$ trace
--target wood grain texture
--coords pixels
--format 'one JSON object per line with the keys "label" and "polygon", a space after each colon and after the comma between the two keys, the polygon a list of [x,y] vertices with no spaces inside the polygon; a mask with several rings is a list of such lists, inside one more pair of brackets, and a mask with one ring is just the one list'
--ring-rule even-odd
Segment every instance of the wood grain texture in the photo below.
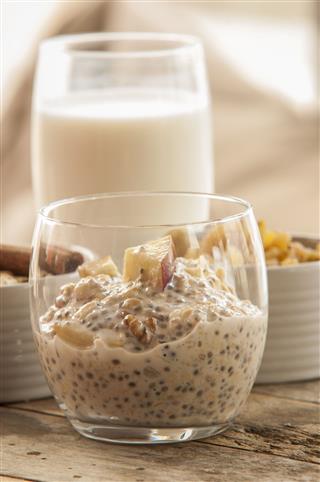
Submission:
{"label": "wood grain texture", "polygon": [[76,434],[64,418],[31,412],[23,412],[18,410],[2,408],[1,415],[4,420],[4,451],[5,455],[4,473],[23,478],[27,472],[29,478],[49,482],[61,482],[79,479],[83,482],[101,481],[124,482],[140,482],[149,481],[160,482],[175,481],[188,482],[197,481],[201,482],[233,480],[236,474],[239,480],[259,481],[270,481],[270,472],[274,481],[315,481],[319,472],[316,464],[310,464],[283,457],[251,452],[199,442],[164,446],[140,446],[130,447],[123,445],[113,445],[87,440]]}
{"label": "wood grain texture", "polygon": [[11,404],[0,409],[3,426],[3,454],[2,473],[9,478],[3,481],[24,480],[51,482],[79,481],[86,482],[106,481],[111,482],[226,482],[258,481],[285,482],[306,481],[315,482],[320,479],[319,428],[319,408],[315,395],[319,387],[319,381],[299,384],[256,386],[243,411],[232,428],[219,436],[183,444],[155,446],[132,446],[107,444],[85,439],[75,432],[52,399]]}
{"label": "wood grain texture", "polygon": [[297,400],[312,402],[316,403],[320,403],[320,380],[314,380],[305,382],[276,384],[256,385],[254,388],[254,392],[259,393],[272,395],[278,397]]}
{"label": "wood grain texture", "polygon": [[34,482],[31,479],[19,478],[14,477],[10,476],[0,475],[0,482]]}
{"label": "wood grain texture", "polygon": [[[218,445],[283,456],[303,461],[316,462],[320,456],[320,438],[318,430],[319,414],[319,406],[293,400],[290,404],[284,403],[280,398],[267,396],[257,393],[252,393],[246,406],[231,430],[221,435],[207,439],[207,443]],[[32,411],[40,413],[60,416],[64,416],[52,398],[23,404],[15,404],[11,406],[26,411]]]}

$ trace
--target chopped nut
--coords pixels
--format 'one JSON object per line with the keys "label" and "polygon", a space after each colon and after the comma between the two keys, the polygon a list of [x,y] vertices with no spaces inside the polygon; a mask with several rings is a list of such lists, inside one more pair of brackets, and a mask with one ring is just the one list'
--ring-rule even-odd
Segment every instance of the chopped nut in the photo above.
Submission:
{"label": "chopped nut", "polygon": [[90,277],[88,277],[80,280],[77,284],[74,289],[74,293],[77,301],[83,301],[87,299],[88,300],[93,297],[99,297],[100,294],[101,296],[101,287],[94,278]]}
{"label": "chopped nut", "polygon": [[133,311],[141,307],[141,301],[137,298],[128,298],[123,302],[122,307],[125,310],[133,310]]}
{"label": "chopped nut", "polygon": [[40,318],[41,323],[46,323],[52,321],[52,318],[53,320],[55,314],[58,310],[59,309],[55,306],[53,304],[48,310],[45,315]]}
{"label": "chopped nut", "polygon": [[62,295],[60,295],[56,298],[55,303],[55,304],[57,308],[61,308],[65,306],[67,303],[67,302],[64,296]]}
{"label": "chopped nut", "polygon": [[87,303],[77,310],[74,316],[79,319],[85,319],[88,315],[90,313],[95,309],[97,304],[94,300]]}
{"label": "chopped nut", "polygon": [[62,286],[60,291],[63,296],[66,297],[70,298],[74,290],[75,286],[75,284],[73,283],[69,283],[67,284]]}
{"label": "chopped nut", "polygon": [[128,328],[132,335],[136,337],[141,343],[146,344],[150,343],[155,329],[153,323],[148,320],[144,322],[138,319],[132,315],[128,315],[123,319],[124,323]]}
{"label": "chopped nut", "polygon": [[157,326],[156,319],[152,317],[149,317],[145,322],[146,326],[150,329],[152,333],[155,333]]}
{"label": "chopped nut", "polygon": [[105,257],[92,261],[85,263],[78,267],[78,271],[81,277],[94,276],[101,274],[112,276],[118,276],[119,274],[117,267],[110,256],[105,256]]}
{"label": "chopped nut", "polygon": [[94,338],[92,334],[83,328],[76,325],[64,324],[66,325],[57,324],[57,322],[54,326],[54,330],[56,334],[60,338],[66,342],[79,348],[89,348],[93,343]]}

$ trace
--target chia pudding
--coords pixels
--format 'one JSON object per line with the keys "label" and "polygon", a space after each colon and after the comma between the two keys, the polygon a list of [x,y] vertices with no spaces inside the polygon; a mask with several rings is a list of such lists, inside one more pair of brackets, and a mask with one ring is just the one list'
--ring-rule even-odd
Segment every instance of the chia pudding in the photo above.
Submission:
{"label": "chia pudding", "polygon": [[54,303],[40,320],[40,330],[36,338],[42,364],[50,387],[60,403],[70,415],[84,421],[100,420],[119,425],[150,427],[206,426],[225,423],[234,417],[245,402],[253,384],[262,357],[266,333],[267,320],[265,315],[249,301],[240,300],[224,280],[222,271],[216,272],[209,257],[201,256],[197,259],[175,258],[170,239],[162,250],[150,244],[127,250],[122,277],[109,257],[79,268],[80,280],[62,287]]}

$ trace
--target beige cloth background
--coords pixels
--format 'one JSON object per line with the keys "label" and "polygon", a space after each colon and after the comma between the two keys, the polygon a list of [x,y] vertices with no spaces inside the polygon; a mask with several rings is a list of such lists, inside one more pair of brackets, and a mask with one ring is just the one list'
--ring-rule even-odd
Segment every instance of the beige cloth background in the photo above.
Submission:
{"label": "beige cloth background", "polygon": [[[213,100],[214,124],[214,141],[216,191],[243,197],[251,201],[254,206],[257,217],[264,217],[271,226],[295,232],[319,233],[319,127],[316,108],[300,111],[283,99],[262,91],[242,78],[218,55],[209,30],[203,28],[203,21],[210,22],[210,16],[220,9],[227,10],[223,2],[206,3],[196,2],[177,3],[157,2],[72,2],[61,5],[56,15],[44,29],[41,38],[68,33],[98,31],[174,31],[199,35],[203,40],[206,52],[209,79]],[[32,85],[36,56],[36,46],[4,95],[2,150],[1,166],[2,170],[1,207],[2,223],[2,240],[16,244],[30,244],[35,217],[32,195],[30,167],[30,112]],[[255,4],[248,12],[248,3],[239,3],[232,13],[262,14]],[[266,15],[287,14],[283,10],[273,11],[266,1],[263,6]],[[317,27],[315,16],[308,9],[306,21],[313,22],[315,31]]]}

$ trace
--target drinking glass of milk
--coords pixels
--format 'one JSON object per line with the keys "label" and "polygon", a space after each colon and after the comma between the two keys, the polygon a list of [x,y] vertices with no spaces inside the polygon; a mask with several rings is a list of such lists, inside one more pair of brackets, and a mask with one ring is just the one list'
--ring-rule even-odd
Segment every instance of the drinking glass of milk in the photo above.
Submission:
{"label": "drinking glass of milk", "polygon": [[210,107],[203,50],[199,39],[190,36],[173,34],[125,33],[96,33],[52,38],[43,42],[40,48],[33,95],[32,142],[32,166],[35,201],[38,208],[52,201],[63,198],[104,192],[127,191],[178,191],[211,192],[213,188],[212,131],[210,120]]}

